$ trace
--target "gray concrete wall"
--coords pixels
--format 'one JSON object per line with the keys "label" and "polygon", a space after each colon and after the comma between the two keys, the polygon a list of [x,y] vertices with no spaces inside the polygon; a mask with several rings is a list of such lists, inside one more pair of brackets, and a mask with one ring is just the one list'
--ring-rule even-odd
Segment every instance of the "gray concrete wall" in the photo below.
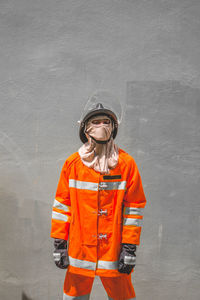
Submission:
{"label": "gray concrete wall", "polygon": [[[126,114],[117,141],[119,145],[133,155],[139,168],[148,202],[146,209],[137,264],[133,280],[138,300],[200,299],[200,257],[199,253],[200,239],[200,201],[199,197],[200,157],[200,95],[200,2],[196,0],[120,0],[96,1],[83,0],[79,1],[49,0],[0,0],[0,197],[1,201],[0,220],[0,299],[5,300],[61,300],[64,271],[56,269],[52,260],[52,242],[49,237],[50,231],[51,208],[61,168],[67,156],[78,149],[80,142],[78,138],[78,127],[76,123],[87,98],[97,88],[106,88],[119,95],[122,102],[127,102]],[[92,293],[92,300],[106,299],[105,293],[97,277]]]}

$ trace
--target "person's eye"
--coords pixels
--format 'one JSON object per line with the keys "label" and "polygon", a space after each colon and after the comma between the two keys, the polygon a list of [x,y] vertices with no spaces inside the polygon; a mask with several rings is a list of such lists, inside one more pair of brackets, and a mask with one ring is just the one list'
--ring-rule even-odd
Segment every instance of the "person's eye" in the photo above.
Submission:
{"label": "person's eye", "polygon": [[92,123],[96,125],[100,124],[100,121],[96,120],[93,120]]}
{"label": "person's eye", "polygon": [[104,124],[110,124],[110,120],[104,120]]}

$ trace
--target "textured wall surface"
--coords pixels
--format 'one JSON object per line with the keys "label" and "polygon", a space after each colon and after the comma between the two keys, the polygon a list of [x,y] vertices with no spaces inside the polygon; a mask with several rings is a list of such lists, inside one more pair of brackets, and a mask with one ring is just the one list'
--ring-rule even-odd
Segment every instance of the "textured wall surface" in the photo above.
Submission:
{"label": "textured wall surface", "polygon": [[[61,300],[64,271],[56,269],[52,259],[52,242],[49,237],[50,231],[51,208],[61,168],[66,158],[80,146],[77,122],[87,98],[97,88],[106,88],[119,95],[122,103],[126,102],[126,112],[117,141],[120,146],[134,156],[139,168],[148,202],[145,212],[144,225],[137,257],[137,265],[133,280],[138,300],[177,300],[200,299],[199,283],[200,279],[200,201],[199,197],[200,173],[200,0],[195,0],[55,0],[0,0],[0,198],[1,202],[0,219],[0,300]],[[94,284],[91,300],[99,300],[106,299],[106,295],[97,277]]]}

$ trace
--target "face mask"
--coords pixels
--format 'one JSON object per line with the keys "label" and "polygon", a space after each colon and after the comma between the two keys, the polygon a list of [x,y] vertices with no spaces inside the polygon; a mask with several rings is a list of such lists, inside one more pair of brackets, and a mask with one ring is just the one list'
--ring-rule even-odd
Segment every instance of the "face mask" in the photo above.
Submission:
{"label": "face mask", "polygon": [[86,129],[85,131],[86,135],[88,135],[96,142],[102,143],[106,143],[110,140],[113,127],[112,124],[112,122],[108,117],[104,116],[97,116],[95,117],[90,119],[86,125]]}

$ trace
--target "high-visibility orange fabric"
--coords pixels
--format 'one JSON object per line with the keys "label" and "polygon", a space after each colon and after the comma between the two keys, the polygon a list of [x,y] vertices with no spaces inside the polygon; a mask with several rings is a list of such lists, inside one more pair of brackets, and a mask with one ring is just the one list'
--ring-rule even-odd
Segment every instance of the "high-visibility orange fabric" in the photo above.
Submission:
{"label": "high-visibility orange fabric", "polygon": [[72,296],[76,297],[90,294],[91,292],[92,287],[94,279],[94,277],[89,277],[72,273],[71,273],[67,271],[66,273],[63,290],[64,294],[69,295],[67,296]]}
{"label": "high-visibility orange fabric", "polygon": [[[107,277],[100,277],[100,278],[105,289],[109,297],[114,300],[121,300],[134,299],[135,297],[135,293],[131,280],[131,275],[123,274],[123,276],[113,277],[115,278]],[[65,295],[67,295],[73,297],[78,297],[90,294],[92,289],[94,278],[76,274],[71,273],[67,271],[65,278],[63,291]]]}
{"label": "high-visibility orange fabric", "polygon": [[58,185],[52,215],[52,224],[51,237],[69,240],[69,245],[68,252],[70,260],[69,271],[77,274],[94,277],[96,275],[110,277],[120,276],[121,275],[118,271],[118,260],[120,252],[121,243],[126,243],[139,245],[140,241],[142,214],[146,201],[139,172],[134,159],[124,151],[119,149],[119,160],[117,166],[107,175],[97,172],[85,166],[82,162],[78,153],[75,153],[68,158],[63,166]]}

